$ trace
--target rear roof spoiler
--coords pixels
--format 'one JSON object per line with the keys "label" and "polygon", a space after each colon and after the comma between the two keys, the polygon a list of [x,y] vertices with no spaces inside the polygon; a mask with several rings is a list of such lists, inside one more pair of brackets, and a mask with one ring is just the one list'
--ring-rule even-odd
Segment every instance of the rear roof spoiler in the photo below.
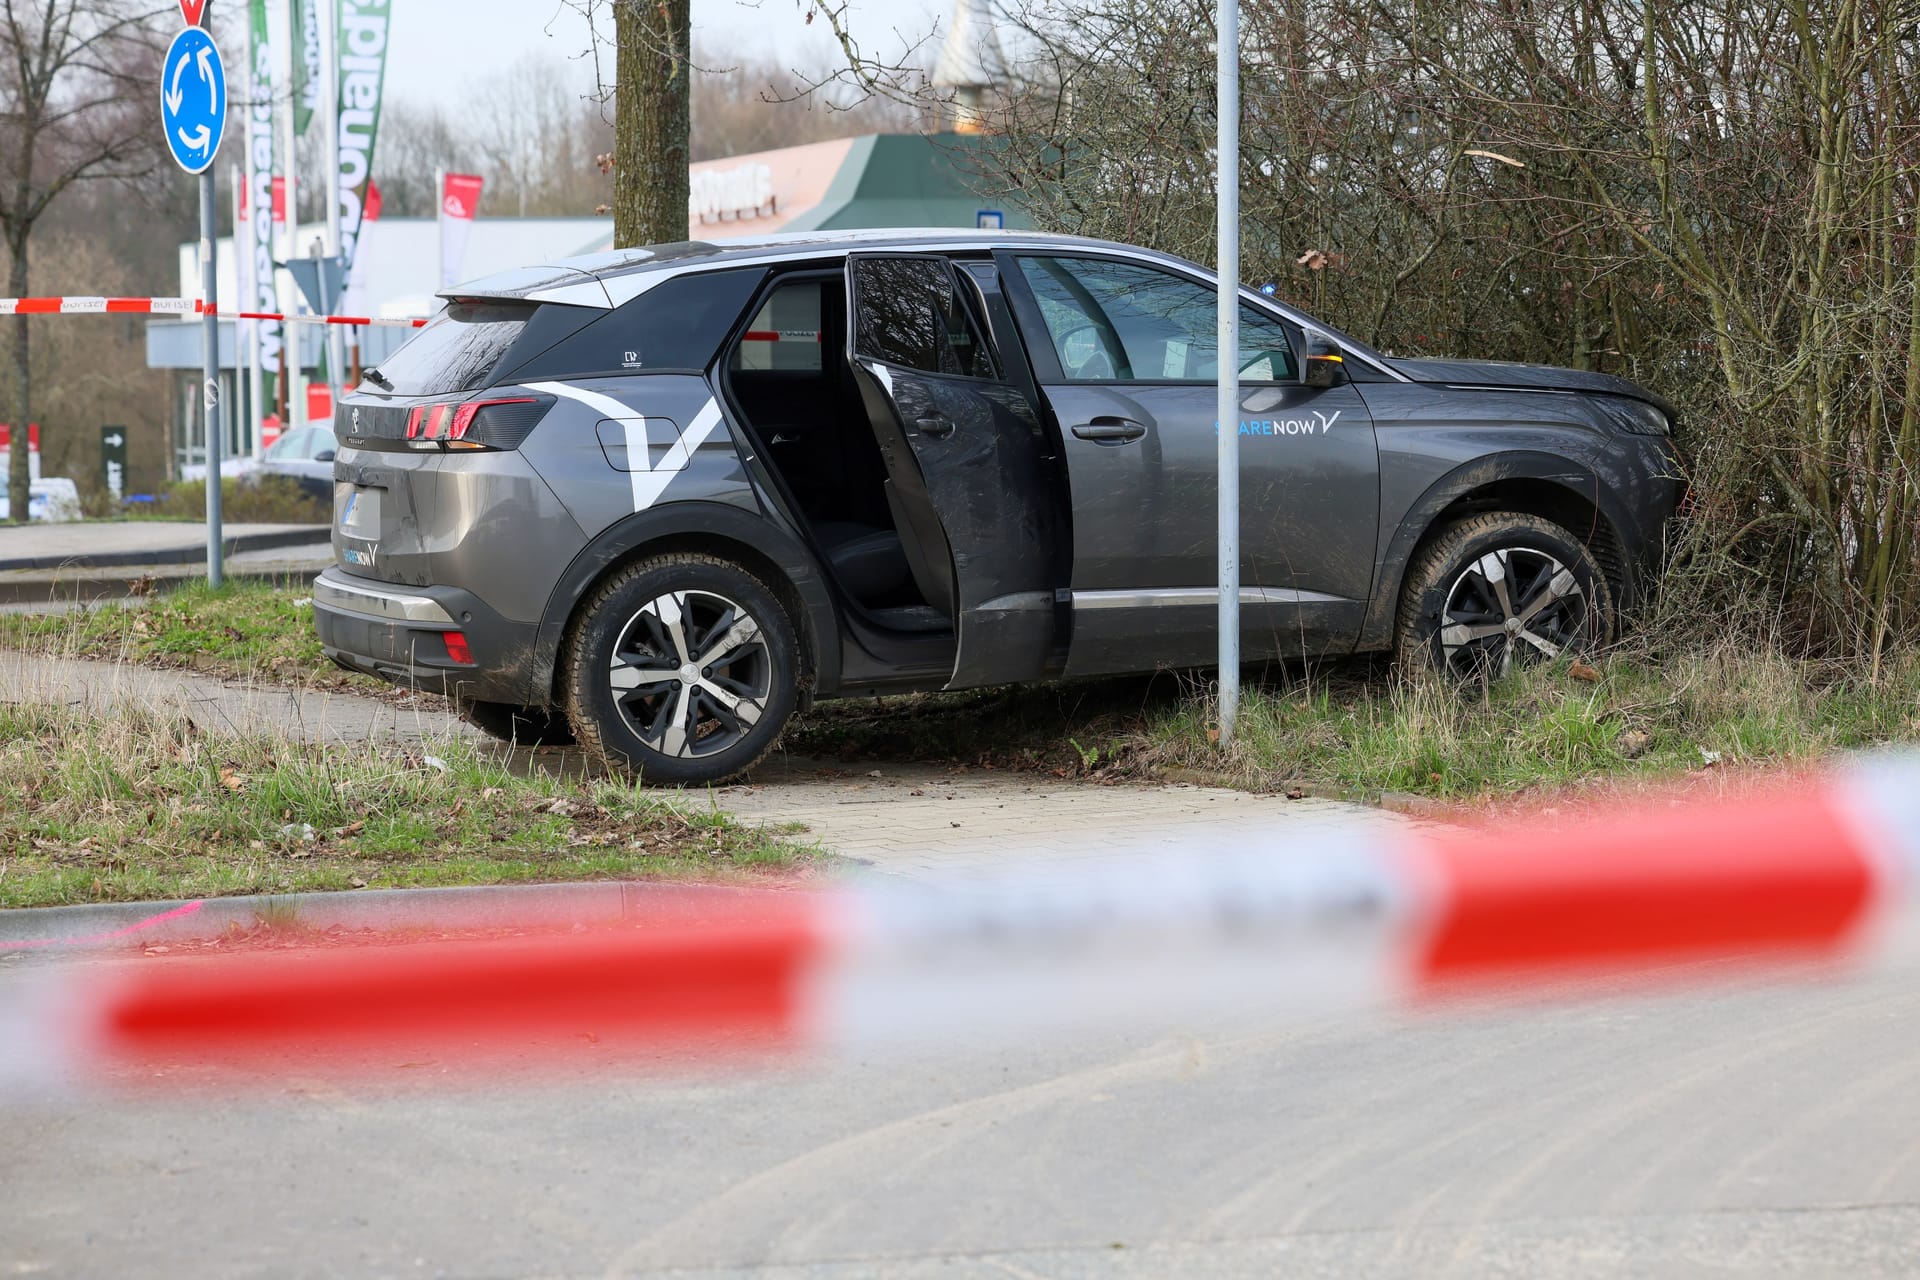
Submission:
{"label": "rear roof spoiler", "polygon": [[611,309],[613,304],[604,286],[598,278],[570,268],[553,266],[533,266],[496,274],[440,292],[437,296],[448,303],[495,300],[509,300]]}

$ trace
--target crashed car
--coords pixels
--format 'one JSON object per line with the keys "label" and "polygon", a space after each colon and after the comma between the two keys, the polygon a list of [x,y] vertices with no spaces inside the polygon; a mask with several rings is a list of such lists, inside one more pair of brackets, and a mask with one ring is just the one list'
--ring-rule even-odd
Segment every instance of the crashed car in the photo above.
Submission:
{"label": "crashed car", "polygon": [[[1187,260],[1121,244],[1038,234],[928,230],[804,235],[621,251],[498,275],[451,291],[447,309],[336,407],[334,564],[314,584],[317,630],[340,665],[451,695],[481,728],[526,742],[577,740],[616,768],[666,784],[719,781],[754,766],[808,699],[1204,666],[1216,657],[1216,315],[1213,277]],[[1250,662],[1385,650],[1468,677],[1607,641],[1647,586],[1682,491],[1668,403],[1621,378],[1558,368],[1390,357],[1251,290],[1241,303],[1242,652]]]}

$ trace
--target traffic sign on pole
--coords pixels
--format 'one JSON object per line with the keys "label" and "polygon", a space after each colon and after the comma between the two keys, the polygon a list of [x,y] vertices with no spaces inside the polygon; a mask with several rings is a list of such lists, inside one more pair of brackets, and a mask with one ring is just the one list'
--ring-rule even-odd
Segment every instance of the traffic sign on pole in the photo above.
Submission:
{"label": "traffic sign on pole", "polygon": [[222,61],[211,35],[197,27],[189,27],[174,37],[163,62],[161,91],[164,129],[168,148],[179,167],[191,174],[201,174],[211,166],[223,136],[227,115],[227,90]]}
{"label": "traffic sign on pole", "polygon": [[214,177],[212,166],[223,137],[228,107],[224,67],[214,39],[199,25],[208,0],[179,0],[183,16],[190,25],[175,36],[162,63],[161,94],[163,128],[169,152],[184,171],[199,177],[202,337],[208,557],[208,582],[218,588],[224,578],[221,488],[221,430],[215,243]]}

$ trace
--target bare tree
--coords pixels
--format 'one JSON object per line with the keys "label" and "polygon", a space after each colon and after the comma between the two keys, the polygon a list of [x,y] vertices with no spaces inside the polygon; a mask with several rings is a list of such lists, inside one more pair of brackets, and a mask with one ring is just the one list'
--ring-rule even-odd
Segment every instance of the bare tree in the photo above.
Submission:
{"label": "bare tree", "polygon": [[[1920,0],[1242,0],[1242,272],[1343,327],[1399,353],[1492,356],[1623,373],[1679,401],[1694,504],[1668,598],[1705,628],[1750,623],[1749,633],[1876,665],[1887,643],[1920,638],[1920,214]],[[1019,64],[1000,90],[984,177],[1045,227],[1146,243],[1204,261],[1213,255],[1212,148],[1216,129],[1212,0],[1004,0],[999,11]],[[841,79],[878,95],[913,94],[905,77],[845,39],[841,0],[817,6],[843,37]]]}
{"label": "bare tree", "polygon": [[[156,19],[173,7],[148,0],[5,0],[0,13],[0,211],[0,235],[6,242],[9,294],[17,297],[29,294],[31,238],[36,225],[60,196],[78,183],[131,178],[146,172],[156,163],[155,72],[160,49]],[[10,417],[16,431],[8,484],[11,520],[27,519],[29,474],[24,435],[31,416],[29,318],[16,315],[9,326]]]}
{"label": "bare tree", "polygon": [[797,70],[765,55],[728,61],[722,54],[695,45],[692,91],[690,149],[694,162],[872,133],[915,131],[930,127],[933,118],[917,100],[844,91],[844,86],[811,87]]}

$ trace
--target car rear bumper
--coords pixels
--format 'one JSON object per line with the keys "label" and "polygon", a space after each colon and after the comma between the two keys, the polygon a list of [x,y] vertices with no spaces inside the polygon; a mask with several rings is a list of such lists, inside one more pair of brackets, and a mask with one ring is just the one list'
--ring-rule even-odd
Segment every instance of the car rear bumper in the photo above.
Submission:
{"label": "car rear bumper", "polygon": [[[529,674],[538,626],[505,619],[469,592],[449,587],[403,587],[356,577],[337,567],[327,569],[314,581],[313,596],[316,626],[325,655],[341,667],[386,679],[396,685],[470,699],[528,705],[546,700],[531,694]],[[455,633],[464,640],[473,661],[462,664],[449,655],[448,636]]]}

